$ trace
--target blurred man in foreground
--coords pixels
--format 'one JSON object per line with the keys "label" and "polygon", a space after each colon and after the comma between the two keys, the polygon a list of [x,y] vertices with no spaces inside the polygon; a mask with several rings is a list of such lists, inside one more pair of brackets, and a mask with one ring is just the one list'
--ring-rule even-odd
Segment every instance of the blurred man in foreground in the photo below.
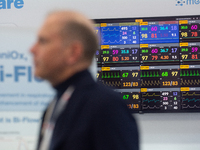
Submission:
{"label": "blurred man in foreground", "polygon": [[138,133],[136,123],[125,104],[118,94],[107,88],[96,83],[92,78],[90,74],[87,70],[91,63],[98,45],[98,41],[93,28],[93,22],[77,12],[69,11],[60,11],[52,13],[48,16],[39,32],[37,41],[31,49],[34,58],[35,72],[35,76],[48,80],[57,92],[56,98],[50,104],[45,112],[42,122],[42,125],[37,149],[40,150],[138,150]]}

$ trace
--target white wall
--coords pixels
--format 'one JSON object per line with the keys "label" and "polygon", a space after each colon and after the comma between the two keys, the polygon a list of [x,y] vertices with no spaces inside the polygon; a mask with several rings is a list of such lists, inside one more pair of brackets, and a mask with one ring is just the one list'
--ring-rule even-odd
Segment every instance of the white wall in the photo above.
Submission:
{"label": "white wall", "polygon": [[166,114],[160,113],[162,114],[139,114],[135,115],[138,121],[139,128],[141,137],[141,150],[188,150],[190,149],[195,150],[199,150],[200,148],[200,117],[199,113],[176,113],[178,114],[170,113]]}
{"label": "white wall", "polygon": [[32,1],[28,0],[24,0],[24,7],[20,9],[16,9],[12,4],[11,9],[1,9],[0,18],[1,18],[0,23],[12,23],[18,26],[29,27],[38,27],[42,22],[47,12],[51,10],[60,9],[71,9],[76,10],[82,12],[92,19],[96,18],[115,18],[140,17],[163,16],[186,15],[199,15],[199,9],[200,5],[190,5],[176,6],[178,0],[94,0],[37,0]]}
{"label": "white wall", "polygon": [[[16,27],[15,29],[21,27],[32,30],[36,29],[41,25],[46,14],[49,10],[60,9],[74,9],[84,13],[92,19],[105,18],[117,18],[140,17],[165,16],[192,15],[200,15],[200,4],[190,5],[176,6],[177,2],[176,0],[31,0],[24,0],[24,4],[23,8],[17,9],[11,4],[11,9],[0,9],[0,29],[3,26]],[[199,113],[168,113],[166,114],[163,113],[159,114],[136,114],[135,117],[137,118],[140,131],[141,145],[141,150],[166,150],[170,149],[177,150],[186,150],[191,149],[196,150],[200,150],[200,117]],[[23,143],[23,139],[12,139],[18,145],[25,149],[28,147],[33,150],[35,144],[29,145],[25,144],[30,143],[28,137],[36,135],[32,133],[19,131],[21,133],[20,137],[26,137],[27,141]],[[15,149],[7,142],[12,137],[6,136],[9,139],[0,140],[0,150],[2,144],[8,149],[14,150],[18,148],[15,145]],[[2,130],[11,130],[16,131],[22,129],[16,128],[17,129],[10,128],[4,123],[0,124]],[[35,132],[39,128],[34,123],[33,127]],[[1,112],[0,119],[1,121],[1,116],[5,118],[5,112]],[[38,114],[32,114],[29,111],[29,116],[38,116]],[[12,119],[15,113],[11,112],[10,116]],[[0,130],[0,137],[5,137],[5,134],[1,134]],[[17,116],[23,117],[20,112]],[[22,127],[30,127],[30,124]],[[22,49],[26,51],[27,47]],[[18,42],[19,45],[24,43]],[[32,143],[36,139],[32,139]],[[11,46],[13,41],[10,41]]]}

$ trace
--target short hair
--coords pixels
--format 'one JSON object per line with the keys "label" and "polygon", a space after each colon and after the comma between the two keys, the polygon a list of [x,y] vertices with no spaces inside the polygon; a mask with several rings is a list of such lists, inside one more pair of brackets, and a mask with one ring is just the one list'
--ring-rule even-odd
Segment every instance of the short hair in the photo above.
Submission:
{"label": "short hair", "polygon": [[98,47],[98,38],[96,34],[95,33],[95,29],[92,30],[91,28],[84,24],[82,24],[76,21],[72,20],[68,20],[63,27],[63,29],[61,30],[63,38],[70,42],[72,42],[76,40],[80,41],[83,44],[84,50],[83,58],[89,60],[87,61],[92,61],[93,58]]}

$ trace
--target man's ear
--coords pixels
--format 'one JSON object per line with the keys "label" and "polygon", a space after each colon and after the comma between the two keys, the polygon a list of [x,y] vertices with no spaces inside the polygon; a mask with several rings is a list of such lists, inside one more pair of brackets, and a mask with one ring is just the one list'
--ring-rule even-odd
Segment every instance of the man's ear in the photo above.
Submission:
{"label": "man's ear", "polygon": [[77,41],[73,41],[69,46],[68,45],[65,51],[67,56],[66,55],[67,60],[66,58],[66,63],[69,65],[73,65],[77,63],[80,59],[82,59],[84,53],[83,44],[81,42]]}

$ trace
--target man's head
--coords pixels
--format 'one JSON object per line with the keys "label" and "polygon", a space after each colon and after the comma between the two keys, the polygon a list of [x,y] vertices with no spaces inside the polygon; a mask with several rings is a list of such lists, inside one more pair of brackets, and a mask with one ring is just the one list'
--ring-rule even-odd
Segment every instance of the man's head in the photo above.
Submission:
{"label": "man's head", "polygon": [[97,49],[98,42],[93,26],[93,22],[82,15],[76,12],[70,11],[61,11],[52,13],[48,16],[39,32],[37,41],[32,48],[31,51],[34,57],[35,71],[35,76],[48,80],[52,85],[56,85],[70,77],[74,74],[89,67],[92,61],[92,59]]}

